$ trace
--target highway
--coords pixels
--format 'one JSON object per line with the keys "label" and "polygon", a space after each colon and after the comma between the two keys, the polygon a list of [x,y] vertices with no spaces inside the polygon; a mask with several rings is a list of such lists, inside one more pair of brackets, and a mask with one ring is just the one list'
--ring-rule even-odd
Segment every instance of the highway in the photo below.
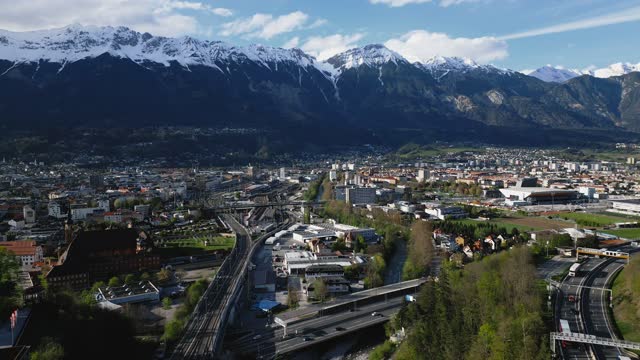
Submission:
{"label": "highway", "polygon": [[[599,337],[616,338],[614,330],[614,326],[610,322],[608,314],[608,302],[609,292],[590,289],[584,289],[580,301],[582,310],[584,309],[582,314],[588,334],[595,335]],[[608,259],[603,263],[603,267],[598,271],[589,274],[585,283],[586,286],[597,288],[607,288],[611,280],[613,275],[625,265],[626,261],[622,260]],[[596,359],[618,359],[618,356],[624,355],[623,349],[599,346],[593,346],[594,355]]]}
{"label": "highway", "polygon": [[[567,276],[562,283],[561,287],[556,294],[556,327],[560,319],[566,319],[569,323],[571,332],[587,334],[605,338],[617,339],[615,332],[615,327],[609,314],[608,299],[610,292],[602,289],[609,289],[614,275],[626,265],[626,260],[611,258],[590,258],[582,264],[579,274],[575,277]],[[559,349],[561,356],[565,359],[619,359],[619,356],[630,356],[624,349],[597,345],[567,343]],[[637,250],[629,247],[623,247],[618,250],[629,252]],[[569,301],[570,296],[574,298],[574,302]],[[558,332],[563,331],[557,327]]]}
{"label": "highway", "polygon": [[[561,332],[568,329],[560,329],[559,319],[564,319],[569,323],[570,331],[576,333],[585,333],[582,319],[578,310],[577,300],[579,297],[579,286],[583,286],[586,278],[582,276],[567,276],[562,283],[560,289],[556,293],[556,331]],[[560,347],[560,355],[565,359],[591,359],[589,354],[590,350],[587,346],[580,344],[567,343]],[[605,260],[598,259],[591,259],[582,264],[581,269],[581,274],[585,274],[591,272]]]}
{"label": "highway", "polygon": [[[332,315],[313,318],[290,325],[287,329],[287,337],[283,338],[284,331],[282,327],[268,328],[251,334],[238,339],[229,345],[228,348],[241,349],[245,353],[257,354],[269,358],[277,354],[283,354],[310,346],[374,325],[386,322],[391,315],[397,312],[405,300],[402,295],[384,302],[377,303],[357,308],[353,311],[346,311]],[[373,311],[382,315],[372,316]],[[305,341],[306,336],[309,340]]]}

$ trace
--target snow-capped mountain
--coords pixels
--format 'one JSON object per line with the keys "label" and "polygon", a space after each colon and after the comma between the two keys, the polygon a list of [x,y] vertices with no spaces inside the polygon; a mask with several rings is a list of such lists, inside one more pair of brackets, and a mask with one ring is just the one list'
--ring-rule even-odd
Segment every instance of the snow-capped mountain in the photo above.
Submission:
{"label": "snow-capped mountain", "polygon": [[640,63],[636,64],[628,63],[614,63],[607,67],[601,68],[580,70],[574,69],[568,69],[558,66],[547,65],[533,71],[522,71],[527,75],[535,77],[546,82],[551,82],[562,83],[579,76],[584,75],[588,75],[599,78],[606,78],[624,75],[633,72],[640,71]]}
{"label": "snow-capped mountain", "polygon": [[[368,129],[431,129],[445,137],[460,130],[493,132],[495,126],[516,129],[526,127],[571,128],[640,129],[640,119],[637,115],[639,74],[624,75],[631,81],[613,82],[586,75],[579,81],[565,81],[562,86],[510,71],[460,58],[436,57],[420,63],[413,63],[382,45],[369,45],[348,50],[322,62],[298,49],[288,49],[259,45],[235,46],[224,42],[201,40],[189,37],[169,38],[134,31],[124,27],[93,27],[73,25],[60,29],[19,33],[0,30],[0,88],[1,130],[13,126],[35,129],[49,127],[140,127],[162,125],[213,127],[223,126],[280,129],[286,134],[295,128],[300,133],[316,133],[319,123],[326,127],[332,141],[349,142],[353,137],[336,137],[335,128]],[[637,67],[626,64],[609,68],[611,74],[631,71]],[[604,72],[595,70],[592,75],[605,77]]]}
{"label": "snow-capped mountain", "polygon": [[547,65],[540,68],[530,72],[526,72],[525,75],[531,76],[539,79],[546,82],[551,82],[562,83],[569,80],[573,78],[582,75],[579,72],[561,67],[556,67],[549,65]]}
{"label": "snow-capped mountain", "polygon": [[582,73],[594,76],[600,78],[606,78],[614,76],[619,76],[627,74],[631,72],[640,71],[640,63],[635,64],[627,63],[614,63],[605,68],[584,70]]}
{"label": "snow-capped mountain", "polygon": [[0,59],[21,63],[47,61],[53,63],[69,63],[88,58],[94,58],[106,53],[116,57],[131,59],[137,63],[150,62],[168,65],[172,62],[176,62],[184,66],[201,65],[217,68],[222,71],[224,63],[250,61],[268,67],[287,62],[294,63],[303,67],[315,66],[317,60],[298,49],[285,49],[260,45],[252,45],[245,47],[234,46],[220,41],[205,41],[186,36],[178,38],[157,37],[147,33],[140,33],[125,27],[101,27],[73,25],[59,29],[25,32],[12,32],[0,30]]}
{"label": "snow-capped mountain", "polygon": [[383,45],[377,44],[371,44],[363,47],[353,48],[329,58],[326,62],[332,65],[336,70],[341,71],[365,65],[372,67],[376,67],[388,63],[400,64],[409,62],[399,54],[387,48]]}
{"label": "snow-capped mountain", "polygon": [[147,62],[157,63],[169,66],[172,61],[184,66],[199,65],[212,67],[224,72],[229,62],[240,63],[250,61],[269,68],[274,68],[280,63],[290,63],[306,68],[311,66],[328,75],[338,76],[343,71],[361,66],[377,67],[387,63],[412,65],[440,76],[449,71],[463,72],[472,69],[499,70],[491,65],[480,65],[469,59],[437,56],[422,63],[411,63],[399,54],[379,44],[373,44],[351,49],[336,55],[325,61],[321,62],[297,48],[289,49],[260,45],[238,46],[219,41],[201,40],[186,36],[175,38],[161,37],[135,31],[125,27],[106,27],[72,25],[58,29],[22,32],[12,32],[0,29],[0,59],[18,63],[37,63],[41,61],[63,64],[72,63],[83,59],[92,58],[105,54],[134,61],[140,64]]}

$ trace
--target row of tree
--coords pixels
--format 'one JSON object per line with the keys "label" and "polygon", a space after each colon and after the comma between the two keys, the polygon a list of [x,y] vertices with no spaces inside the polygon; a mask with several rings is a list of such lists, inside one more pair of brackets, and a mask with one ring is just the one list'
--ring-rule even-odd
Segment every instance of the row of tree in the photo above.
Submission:
{"label": "row of tree", "polygon": [[22,305],[22,291],[17,282],[20,265],[17,257],[4,247],[0,247],[0,313],[1,319],[7,319],[10,313],[17,308]]}
{"label": "row of tree", "polygon": [[402,277],[404,281],[417,278],[427,275],[429,271],[432,260],[435,254],[435,249],[433,245],[431,224],[429,222],[421,221],[416,221],[411,227],[411,231],[407,249],[408,256],[404,264]]}

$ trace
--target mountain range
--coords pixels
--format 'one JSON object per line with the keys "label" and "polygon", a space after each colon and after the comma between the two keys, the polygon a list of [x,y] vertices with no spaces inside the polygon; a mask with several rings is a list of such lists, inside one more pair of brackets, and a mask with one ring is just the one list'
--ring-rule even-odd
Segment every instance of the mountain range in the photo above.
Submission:
{"label": "mountain range", "polygon": [[547,65],[532,71],[526,70],[521,72],[527,75],[532,76],[544,81],[561,83],[576,77],[587,75],[600,78],[606,78],[625,75],[632,72],[640,71],[640,63],[636,64],[628,63],[615,63],[603,68],[589,68],[584,70],[572,69],[567,69],[563,67]]}
{"label": "mountain range", "polygon": [[[571,138],[564,135],[581,131],[593,133],[631,136],[640,130],[640,74],[633,68],[605,77],[603,72],[579,74],[541,70],[531,76],[519,72],[476,63],[468,59],[437,57],[421,63],[411,63],[396,52],[375,44],[348,50],[321,62],[299,49],[285,49],[260,45],[236,46],[222,42],[201,40],[190,37],[170,38],[137,32],[125,27],[90,27],[73,25],[60,29],[19,33],[0,30],[0,131],[35,131],[56,128],[139,128],[165,126],[255,128],[279,134],[309,134],[304,141],[368,143],[393,138],[395,142],[467,139],[495,143],[507,142],[558,143]],[[287,139],[294,142],[303,137]]]}

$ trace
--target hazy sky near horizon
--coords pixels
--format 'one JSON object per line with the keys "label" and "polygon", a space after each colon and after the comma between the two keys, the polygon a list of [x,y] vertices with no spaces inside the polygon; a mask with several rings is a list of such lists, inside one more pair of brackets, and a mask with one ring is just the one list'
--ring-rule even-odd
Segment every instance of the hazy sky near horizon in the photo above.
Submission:
{"label": "hazy sky near horizon", "polygon": [[284,47],[298,47],[321,59],[353,47],[373,43],[384,44],[412,61],[423,61],[435,55],[468,57],[480,62],[517,70],[536,68],[548,64],[580,69],[592,66],[601,67],[617,62],[640,62],[638,50],[640,27],[640,0],[345,0],[32,0],[26,1],[0,0],[0,30],[23,31],[61,27],[71,24],[125,26],[157,35],[172,36],[190,35],[198,38],[221,40],[236,44],[259,43]]}

